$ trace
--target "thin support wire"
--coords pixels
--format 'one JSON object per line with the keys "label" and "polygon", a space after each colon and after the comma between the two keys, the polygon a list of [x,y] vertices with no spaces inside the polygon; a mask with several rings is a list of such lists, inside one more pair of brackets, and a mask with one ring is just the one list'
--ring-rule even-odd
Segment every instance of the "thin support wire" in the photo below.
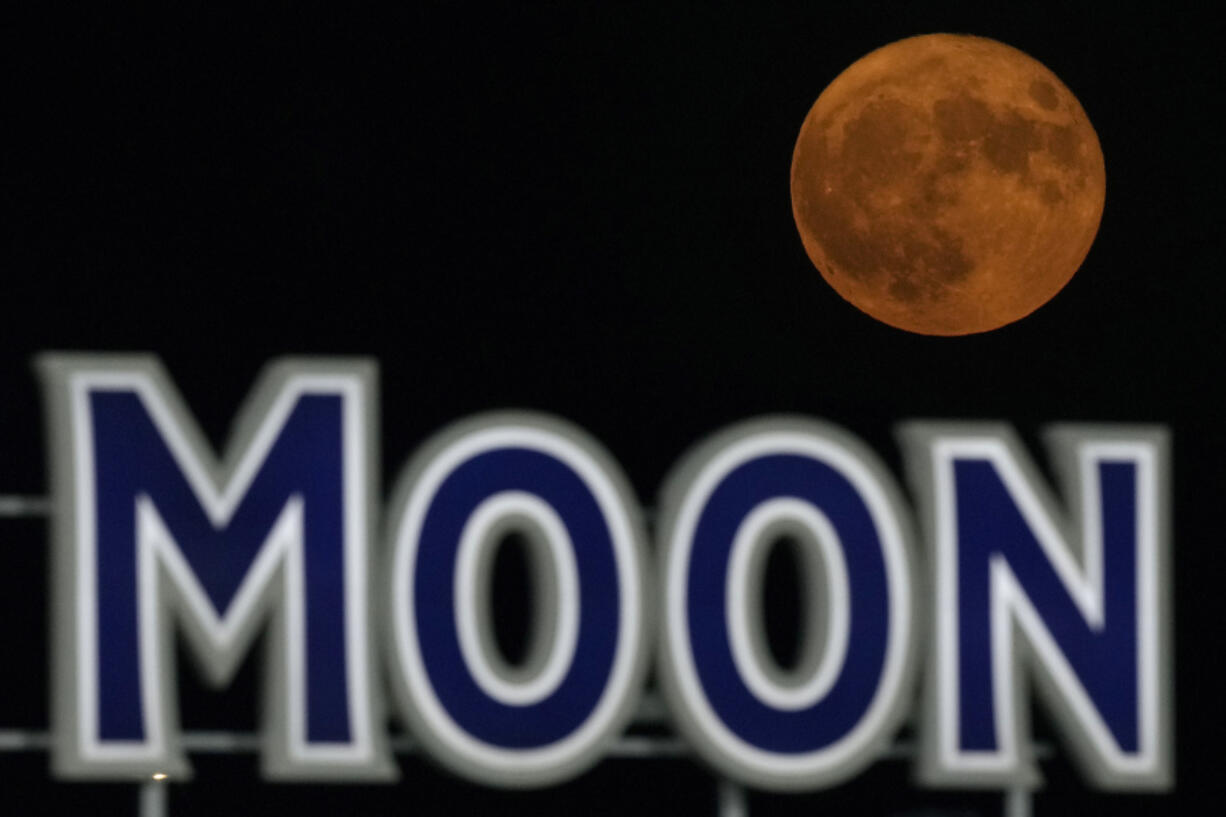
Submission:
{"label": "thin support wire", "polygon": [[140,784],[138,796],[138,817],[168,817],[168,787],[166,783],[158,781],[151,781]]}
{"label": "thin support wire", "polygon": [[746,792],[742,786],[722,778],[717,785],[718,817],[749,817],[749,811]]}
{"label": "thin support wire", "polygon": [[1005,817],[1032,817],[1033,813],[1032,792],[1027,788],[1020,787],[1007,790],[1004,794],[1003,812]]}

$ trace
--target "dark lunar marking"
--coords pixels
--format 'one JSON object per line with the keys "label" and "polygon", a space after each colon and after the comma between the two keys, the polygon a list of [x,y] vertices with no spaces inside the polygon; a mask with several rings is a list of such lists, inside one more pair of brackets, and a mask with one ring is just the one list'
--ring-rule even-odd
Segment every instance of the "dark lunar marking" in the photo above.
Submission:
{"label": "dark lunar marking", "polygon": [[936,174],[946,176],[965,172],[970,167],[971,161],[970,153],[965,152],[954,151],[940,153],[936,158],[934,169]]}
{"label": "dark lunar marking", "polygon": [[1042,80],[1037,79],[1032,81],[1029,87],[1029,94],[1040,106],[1046,110],[1054,110],[1058,104],[1058,96],[1054,87],[1050,84]]}
{"label": "dark lunar marking", "polygon": [[[821,210],[805,214],[813,232],[828,258],[840,272],[868,284],[873,284],[885,276],[902,276],[919,286],[923,282],[957,282],[967,277],[973,269],[971,261],[964,255],[958,238],[935,226],[910,220],[902,222],[880,218],[869,222],[867,233],[857,231],[854,218],[856,208],[853,202],[842,199],[827,199]],[[935,296],[940,290],[939,286],[930,291]]]}
{"label": "dark lunar marking", "polygon": [[866,283],[873,283],[885,277],[891,296],[899,300],[937,299],[942,293],[944,285],[964,280],[974,267],[962,251],[961,240],[936,226],[883,221],[873,224],[867,236],[858,236],[848,231],[835,231],[823,237],[824,244],[833,261],[846,273]]}
{"label": "dark lunar marking", "polygon": [[937,130],[953,151],[980,144],[984,156],[995,167],[1006,172],[1023,174],[1028,170],[1028,154],[1041,146],[1034,122],[1025,119],[1014,109],[1002,119],[996,117],[984,101],[966,94],[937,100],[932,107]]}
{"label": "dark lunar marking", "polygon": [[[943,295],[945,284],[964,280],[974,269],[958,238],[934,225],[927,219],[889,217],[874,212],[869,200],[883,188],[897,188],[898,177],[914,176],[919,156],[899,152],[895,136],[869,126],[876,124],[893,133],[906,132],[915,112],[903,103],[877,104],[845,127],[844,151],[833,155],[823,134],[811,131],[806,135],[807,149],[799,151],[795,172],[800,193],[795,202],[799,222],[817,243],[826,265],[818,264],[827,279],[843,275],[884,291],[892,282],[902,281],[896,288],[900,295],[934,299]],[[935,174],[917,190],[907,212],[915,213],[927,206],[918,200],[929,196],[930,205],[938,208],[952,202],[957,194],[943,191],[939,183],[940,166]],[[962,169],[969,160],[942,152],[940,161],[952,169]],[[887,174],[879,169],[884,165],[892,169]],[[827,195],[827,185],[835,191]]]}
{"label": "dark lunar marking", "polygon": [[961,175],[968,169],[970,162],[969,157],[963,152],[942,152],[935,157],[933,169],[922,176],[919,185],[919,195],[908,201],[908,209],[917,216],[928,217],[957,203],[960,196],[960,182],[949,184],[942,184]]}
{"label": "dark lunar marking", "polygon": [[969,95],[962,94],[955,97],[939,99],[933,104],[933,113],[938,131],[946,142],[954,146],[969,144],[984,138],[992,123],[993,119],[990,109],[983,101]]}
{"label": "dark lunar marking", "polygon": [[927,218],[957,202],[957,195],[947,190],[943,190],[940,184],[942,177],[940,173],[930,173],[925,175],[921,182],[921,195],[908,203],[908,208],[916,217]]}
{"label": "dark lunar marking", "polygon": [[886,184],[911,171],[919,160],[920,153],[913,149],[907,150],[908,143],[922,132],[918,112],[899,100],[880,100],[868,104],[855,119],[850,120],[844,127],[843,170],[846,180],[854,187],[864,189]]}
{"label": "dark lunar marking", "polygon": [[1081,141],[1075,130],[1069,126],[1054,126],[1048,126],[1046,137],[1046,148],[1060,164],[1070,168],[1078,164]]}
{"label": "dark lunar marking", "polygon": [[1055,182],[1048,180],[1043,183],[1041,187],[1041,196],[1044,201],[1049,204],[1057,204],[1065,199],[1059,187]]}
{"label": "dark lunar marking", "polygon": [[901,276],[896,275],[891,280],[889,287],[889,293],[892,298],[897,301],[908,302],[913,302],[918,300],[922,293],[922,289],[912,281]]}
{"label": "dark lunar marking", "polygon": [[1041,142],[1035,128],[1035,123],[1022,117],[1016,110],[1011,110],[1002,121],[994,118],[984,143],[984,155],[994,167],[1006,172],[1023,174],[1027,171],[1029,153],[1041,147]]}
{"label": "dark lunar marking", "polygon": [[891,286],[892,295],[911,300],[938,300],[944,293],[946,284],[962,282],[974,270],[971,261],[964,255],[960,238],[938,227],[930,226],[919,233],[914,232],[912,227],[903,227],[907,231],[903,236],[903,256],[896,267],[896,276]]}

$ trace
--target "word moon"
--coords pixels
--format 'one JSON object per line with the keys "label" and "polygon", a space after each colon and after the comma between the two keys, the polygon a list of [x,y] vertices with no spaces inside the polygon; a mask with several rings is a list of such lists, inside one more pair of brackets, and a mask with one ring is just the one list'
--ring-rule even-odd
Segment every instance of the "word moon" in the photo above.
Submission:
{"label": "word moon", "polygon": [[[383,732],[385,697],[426,753],[458,775],[493,786],[537,787],[569,779],[596,763],[635,712],[651,657],[675,721],[696,752],[722,774],[758,788],[812,790],[844,781],[880,757],[905,717],[923,641],[926,670],[918,770],[929,786],[1004,786],[1037,781],[1027,703],[1031,688],[1053,714],[1067,748],[1093,785],[1113,789],[1159,789],[1172,784],[1167,434],[1156,427],[1063,425],[1049,430],[1050,460],[1063,491],[1052,491],[1009,426],[923,421],[899,428],[926,557],[919,559],[910,510],[892,476],[859,440],[832,425],[801,418],[764,418],[724,429],[681,459],[661,492],[653,556],[630,483],[600,445],[569,423],[535,413],[486,414],[455,423],[424,444],[403,470],[383,514],[376,491],[374,366],[367,361],[287,360],[271,365],[251,395],[224,456],[215,456],[157,360],[147,357],[45,355],[40,361],[50,420],[54,503],[53,764],[67,778],[122,779],[190,775],[178,726],[174,636],[181,635],[212,685],[227,685],[261,628],[267,628],[263,769],[273,779],[391,780],[397,775]],[[512,532],[526,541],[536,612],[526,660],[512,667],[494,639],[491,576],[499,544]],[[764,566],[772,548],[785,536],[797,545],[805,612],[797,666],[781,668],[767,645],[761,610]]]}

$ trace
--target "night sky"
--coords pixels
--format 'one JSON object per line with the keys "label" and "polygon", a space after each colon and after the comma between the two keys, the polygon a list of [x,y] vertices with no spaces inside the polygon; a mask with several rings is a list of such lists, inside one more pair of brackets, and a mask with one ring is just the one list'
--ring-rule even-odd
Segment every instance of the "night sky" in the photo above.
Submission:
{"label": "night sky", "polygon": [[[265,363],[284,354],[374,357],[380,366],[382,480],[389,485],[419,443],[451,421],[487,409],[526,408],[558,415],[586,429],[614,455],[649,508],[669,468],[691,445],[731,422],[771,413],[803,414],[836,423],[866,441],[902,480],[894,424],[910,418],[989,419],[1012,423],[1042,463],[1037,434],[1045,423],[1073,420],[1164,424],[1173,431],[1176,787],[1171,795],[1105,796],[1090,789],[1057,742],[1035,813],[1178,814],[1219,776],[1221,523],[1226,440],[1220,419],[1223,185],[1217,113],[1223,96],[1219,24],[1207,13],[1154,6],[906,3],[656,4],[409,4],[387,15],[339,7],[122,13],[76,8],[25,19],[7,12],[3,26],[0,260],[0,494],[45,495],[43,409],[29,360],[39,350],[144,351],[159,355],[209,438],[221,448],[235,411]],[[869,50],[906,36],[942,31],[998,38],[1043,62],[1075,93],[1096,128],[1106,160],[1107,200],[1099,236],[1081,270],[1052,302],[1021,321],[989,334],[947,339],[907,334],[867,318],[828,287],[806,257],[792,219],[788,182],[792,148],[803,117],[828,81]],[[714,813],[716,778],[694,759],[610,760],[561,788],[514,794],[457,781],[417,756],[399,756],[403,780],[393,787],[313,786],[260,783],[254,754],[193,756],[198,781],[170,789],[169,814]],[[0,628],[9,668],[0,686],[0,728],[44,729],[48,718],[46,524],[33,520],[0,520]],[[805,795],[749,794],[750,814],[999,814],[999,794],[916,789],[907,761],[883,760],[843,787]],[[135,813],[135,786],[53,782],[45,753],[0,753],[5,813]],[[254,729],[261,645],[228,692],[210,693],[180,650],[184,727]],[[1052,734],[1039,705],[1035,731]]]}

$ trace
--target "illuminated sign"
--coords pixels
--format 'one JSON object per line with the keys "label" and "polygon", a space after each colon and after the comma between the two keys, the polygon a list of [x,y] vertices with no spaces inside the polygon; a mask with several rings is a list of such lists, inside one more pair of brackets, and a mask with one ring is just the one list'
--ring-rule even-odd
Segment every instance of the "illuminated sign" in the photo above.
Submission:
{"label": "illuminated sign", "polygon": [[[391,780],[396,775],[383,732],[385,675],[393,709],[433,758],[463,777],[498,786],[542,786],[571,778],[596,763],[636,707],[652,657],[675,722],[698,754],[730,778],[767,789],[814,790],[848,779],[879,757],[908,712],[919,664],[925,667],[919,772],[930,786],[1007,786],[1036,780],[1027,710],[1031,688],[1055,714],[1064,744],[1093,785],[1113,789],[1161,790],[1173,782],[1167,433],[1158,427],[1061,425],[1047,434],[1059,499],[1007,425],[914,421],[899,428],[919,526],[894,479],[865,445],[840,428],[800,417],[746,421],[709,438],[677,464],[661,495],[653,556],[630,485],[612,458],[581,429],[543,414],[495,413],[460,421],[425,443],[401,473],[384,513],[377,484],[375,366],[366,361],[290,360],[271,365],[242,411],[226,455],[217,459],[154,358],[56,355],[40,358],[51,431],[55,554],[54,767],[61,777],[130,779],[190,773],[178,736],[173,638],[180,633],[214,685],[226,685],[259,629],[268,627],[263,766],[276,779]],[[510,531],[526,537],[543,610],[526,665],[509,667],[492,639],[489,581],[495,550]],[[760,604],[765,555],[782,535],[799,542],[807,610],[798,667],[784,672],[768,655]]]}

